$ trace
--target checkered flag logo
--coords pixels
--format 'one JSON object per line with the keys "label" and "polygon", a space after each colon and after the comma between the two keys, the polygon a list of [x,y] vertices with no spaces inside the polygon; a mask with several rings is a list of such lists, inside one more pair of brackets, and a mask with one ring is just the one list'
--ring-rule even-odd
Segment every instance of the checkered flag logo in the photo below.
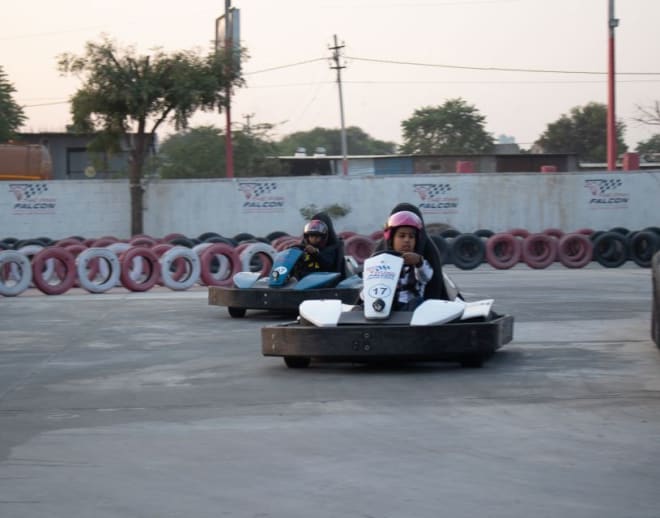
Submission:
{"label": "checkered flag logo", "polygon": [[585,180],[585,187],[589,189],[593,195],[602,195],[612,190],[622,187],[623,182],[622,179],[614,178],[616,179],[599,179]]}
{"label": "checkered flag logo", "polygon": [[247,200],[253,197],[257,198],[269,194],[278,188],[276,182],[243,182],[239,184],[238,190],[242,192]]}
{"label": "checkered flag logo", "polygon": [[451,191],[452,189],[450,184],[414,184],[414,190],[419,196],[421,200],[433,199],[438,196],[443,195]]}
{"label": "checkered flag logo", "polygon": [[15,196],[18,201],[24,200],[28,200],[34,197],[36,197],[48,191],[48,185],[44,183],[38,184],[10,184],[9,189]]}

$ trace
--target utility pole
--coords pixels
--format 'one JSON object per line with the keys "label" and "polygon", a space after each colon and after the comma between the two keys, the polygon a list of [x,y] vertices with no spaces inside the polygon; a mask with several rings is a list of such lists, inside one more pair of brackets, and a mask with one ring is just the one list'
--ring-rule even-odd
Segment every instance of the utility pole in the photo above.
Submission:
{"label": "utility pole", "polygon": [[333,51],[332,59],[335,65],[330,68],[337,70],[337,80],[339,95],[341,126],[341,141],[342,163],[343,176],[348,174],[347,148],[347,144],[345,126],[342,88],[341,77],[341,69],[345,68],[345,66],[340,64],[340,49],[344,49],[344,45],[338,46],[337,35],[334,35],[334,46],[328,48]]}
{"label": "utility pole", "polygon": [[251,127],[250,122],[251,120],[254,116],[254,114],[247,114],[242,116],[246,119],[246,122],[244,132],[249,135],[251,132]]}
{"label": "utility pole", "polygon": [[616,128],[615,105],[615,28],[619,25],[619,20],[615,18],[614,11],[614,0],[608,0],[609,4],[608,25],[608,98],[607,121],[607,162],[609,171],[616,171],[617,147]]}
{"label": "utility pole", "polygon": [[[226,119],[225,148],[226,154],[226,178],[234,178],[233,149],[231,123],[231,85],[228,84],[225,91],[226,103],[225,107]],[[225,51],[230,54],[231,58],[228,66],[233,66],[233,37],[232,33],[233,29],[230,18],[231,4],[231,0],[225,0],[225,47]]]}

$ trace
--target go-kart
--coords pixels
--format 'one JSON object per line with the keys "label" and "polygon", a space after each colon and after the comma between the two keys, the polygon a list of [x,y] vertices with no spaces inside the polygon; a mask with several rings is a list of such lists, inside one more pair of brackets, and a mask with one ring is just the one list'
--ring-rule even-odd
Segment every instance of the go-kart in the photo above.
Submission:
{"label": "go-kart", "polygon": [[363,263],[363,305],[346,304],[338,299],[306,300],[300,304],[298,320],[292,322],[263,327],[261,331],[263,356],[281,356],[289,368],[303,368],[309,366],[311,361],[364,363],[380,361],[447,361],[458,362],[465,367],[479,367],[503,345],[513,339],[513,316],[496,314],[492,309],[493,299],[466,302],[459,297],[452,300],[426,299],[413,311],[392,310],[395,292],[403,261],[402,257],[388,251],[371,257]]}
{"label": "go-kart", "polygon": [[[210,305],[227,306],[229,315],[235,318],[245,317],[247,309],[263,310],[285,313],[297,313],[299,305],[307,299],[320,299],[331,298],[350,304],[358,300],[362,282],[360,276],[356,274],[344,276],[339,272],[315,272],[302,276],[300,268],[304,252],[298,245],[278,252],[275,256],[269,275],[265,276],[258,272],[245,271],[236,273],[233,277],[233,287],[214,286],[209,287],[208,301]],[[339,258],[342,262],[346,260],[342,253]]]}

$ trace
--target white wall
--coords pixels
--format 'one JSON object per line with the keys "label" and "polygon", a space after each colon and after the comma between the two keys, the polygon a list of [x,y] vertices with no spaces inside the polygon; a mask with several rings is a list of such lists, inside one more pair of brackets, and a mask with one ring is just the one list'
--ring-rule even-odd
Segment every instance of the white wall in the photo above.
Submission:
{"label": "white wall", "polygon": [[[480,228],[502,231],[517,227],[538,231],[551,227],[569,231],[587,227],[600,230],[622,225],[634,231],[649,226],[660,226],[660,171],[611,173],[494,173],[347,177],[326,176],[316,177],[197,180],[156,180],[145,185],[144,232],[157,238],[176,231],[193,237],[209,230],[228,236],[247,231],[260,237],[278,229],[298,236],[304,224],[300,209],[311,204],[321,208],[335,203],[351,207],[351,212],[346,217],[334,219],[337,231],[350,230],[365,234],[381,228],[392,207],[403,200],[421,207],[426,223],[446,223],[465,233]],[[107,234],[127,239],[130,233],[130,212],[128,182],[118,180],[60,180],[47,182],[0,182],[0,238],[11,237],[23,238],[44,236],[57,239],[73,235],[96,238]]]}

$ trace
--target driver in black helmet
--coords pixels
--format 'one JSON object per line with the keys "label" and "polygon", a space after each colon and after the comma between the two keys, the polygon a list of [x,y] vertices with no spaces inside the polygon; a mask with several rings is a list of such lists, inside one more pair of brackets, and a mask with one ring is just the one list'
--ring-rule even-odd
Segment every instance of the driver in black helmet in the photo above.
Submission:
{"label": "driver in black helmet", "polygon": [[338,272],[345,277],[345,268],[343,254],[343,244],[334,233],[330,219],[325,213],[318,213],[304,227],[302,241],[300,245],[304,252],[296,272],[299,279],[312,272]]}

